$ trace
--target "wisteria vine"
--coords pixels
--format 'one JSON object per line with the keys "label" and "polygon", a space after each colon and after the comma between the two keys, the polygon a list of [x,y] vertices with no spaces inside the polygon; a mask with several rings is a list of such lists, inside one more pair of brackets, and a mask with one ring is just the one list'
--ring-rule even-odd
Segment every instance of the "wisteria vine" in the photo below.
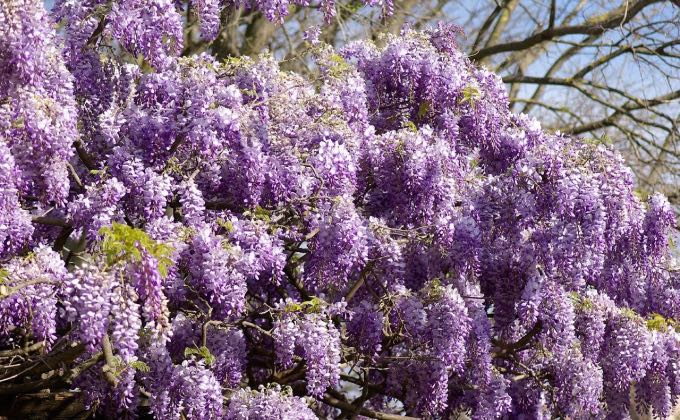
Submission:
{"label": "wisteria vine", "polygon": [[[268,55],[215,60],[208,52],[182,57],[183,21],[192,13],[208,41],[217,35],[223,7],[233,5],[257,10],[274,22],[288,14],[289,1],[191,1],[191,10],[172,0],[58,1],[49,13],[40,0],[6,0],[0,6],[0,395],[13,397],[44,389],[75,392],[88,410],[109,417],[266,419],[451,417],[465,412],[473,418],[625,418],[634,410],[668,416],[680,392],[680,273],[670,253],[669,233],[677,221],[664,196],[639,192],[621,156],[600,141],[544,131],[536,120],[509,112],[507,93],[499,77],[472,64],[454,45],[458,29],[445,26],[422,32],[409,29],[380,43],[354,42],[337,51],[310,36],[304,59],[315,64],[314,76],[286,72]],[[336,12],[333,0],[289,2],[301,6],[317,6],[329,19]],[[390,1],[365,1],[390,13]]]}

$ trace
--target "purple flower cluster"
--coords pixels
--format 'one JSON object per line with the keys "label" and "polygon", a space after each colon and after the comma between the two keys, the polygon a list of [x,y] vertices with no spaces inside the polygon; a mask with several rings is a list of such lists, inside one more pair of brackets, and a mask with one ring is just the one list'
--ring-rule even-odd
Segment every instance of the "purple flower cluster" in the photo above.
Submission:
{"label": "purple flower cluster", "polygon": [[353,345],[361,352],[368,355],[379,354],[382,345],[384,316],[382,312],[366,301],[363,301],[352,310],[352,318],[348,321],[346,326],[349,339],[349,343]]}
{"label": "purple flower cluster", "polygon": [[41,246],[34,249],[34,253],[30,257],[24,258],[15,257],[6,265],[2,274],[2,288],[16,289],[14,293],[8,295],[3,291],[3,296],[0,300],[0,341],[5,345],[13,346],[22,343],[17,343],[14,330],[18,328],[24,328],[31,332],[37,341],[44,341],[48,349],[56,339],[57,319],[57,298],[56,293],[68,279],[69,275],[64,267],[58,254],[47,247]]}
{"label": "purple flower cluster", "polygon": [[22,248],[28,241],[33,233],[34,228],[31,223],[31,218],[29,212],[21,208],[19,200],[19,191],[17,183],[19,172],[9,148],[1,139],[0,142],[0,259],[14,254]]}
{"label": "purple flower cluster", "polygon": [[188,251],[189,255],[187,264],[191,275],[190,282],[198,293],[204,296],[215,311],[218,317],[224,319],[232,319],[240,315],[245,306],[246,281],[242,272],[236,267],[241,251],[237,246],[223,243],[221,239],[208,231],[202,230],[197,233]]}
{"label": "purple flower cluster", "polygon": [[[117,38],[127,50],[134,55],[141,54],[155,67],[164,68],[172,63],[171,56],[175,56],[180,52],[183,45],[182,18],[173,1],[169,0],[126,0],[118,2],[114,2],[111,7],[111,35]],[[201,7],[203,17],[207,7]]]}
{"label": "purple flower cluster", "polygon": [[306,314],[299,317],[285,317],[276,323],[274,331],[274,339],[277,351],[277,362],[284,367],[290,367],[296,353],[306,362],[307,393],[314,396],[322,396],[326,389],[338,384],[340,372],[339,366],[340,360],[340,333],[334,325],[324,316],[317,314]]}
{"label": "purple flower cluster", "polygon": [[101,228],[109,225],[116,220],[118,207],[119,203],[126,193],[126,189],[124,185],[115,178],[111,178],[100,183],[87,186],[85,194],[80,194],[70,202],[68,208],[71,219],[75,227],[84,229],[88,237],[93,239],[97,237]]}
{"label": "purple flower cluster", "polygon": [[314,420],[318,418],[303,399],[293,395],[277,386],[268,388],[261,387],[259,391],[255,391],[247,388],[239,390],[232,395],[227,409],[225,418],[229,420],[256,419],[269,420],[273,420],[293,418],[301,420]]}
{"label": "purple flower cluster", "polygon": [[129,271],[130,282],[134,287],[139,299],[142,304],[142,311],[147,324],[155,325],[159,329],[165,329],[169,325],[168,317],[167,300],[164,294],[163,289],[164,283],[159,268],[158,260],[151,255],[147,250],[141,249],[141,261],[131,265]]}
{"label": "purple flower cluster", "polygon": [[116,274],[103,271],[94,264],[85,264],[72,272],[65,282],[63,291],[66,321],[75,322],[77,337],[82,343],[86,344],[89,350],[94,351],[98,348],[107,332],[109,324],[109,317],[112,307],[113,288]]}
{"label": "purple flower cluster", "polygon": [[405,391],[405,401],[413,413],[426,413],[433,416],[439,415],[446,410],[449,397],[448,388],[450,379],[463,373],[466,360],[466,343],[472,327],[472,321],[468,316],[468,308],[457,290],[450,286],[442,286],[437,280],[424,286],[419,295],[412,295],[405,289],[397,289],[396,303],[391,314],[391,329],[400,333],[405,339],[396,354],[400,356],[393,362],[386,382],[393,392],[401,388],[403,383],[407,383],[410,388]]}
{"label": "purple flower cluster", "polygon": [[342,290],[348,285],[350,277],[362,268],[366,261],[368,252],[368,239],[367,228],[352,202],[343,198],[338,198],[325,203],[321,207],[319,215],[310,222],[310,231],[319,230],[309,242],[309,259],[305,265],[306,284],[313,290],[335,289]]}
{"label": "purple flower cluster", "polygon": [[143,375],[143,382],[146,388],[151,393],[150,404],[151,411],[158,419],[178,418],[183,414],[189,418],[208,419],[218,419],[223,417],[223,401],[222,392],[219,383],[212,372],[206,367],[202,361],[188,360],[178,365],[174,365],[165,347],[154,346],[147,350],[146,362],[149,367],[149,372]]}
{"label": "purple flower cluster", "polygon": [[[626,418],[632,406],[666,417],[680,394],[680,279],[668,247],[675,216],[665,197],[654,193],[642,199],[621,156],[605,145],[542,130],[537,120],[511,113],[501,78],[472,64],[455,46],[456,27],[443,25],[423,33],[406,29],[400,37],[386,37],[382,45],[356,41],[338,52],[326,45],[315,46],[308,58],[318,73],[311,77],[283,70],[273,57],[217,59],[205,53],[181,57],[184,23],[196,20],[206,43],[220,31],[222,8],[240,4],[278,22],[292,5],[317,7],[330,19],[338,5],[333,1],[191,1],[191,8],[170,0],[58,1],[52,13],[61,28],[57,33],[40,3],[26,0],[0,2],[0,351],[43,342],[48,352],[84,344],[85,353],[59,367],[79,374],[72,384],[88,407],[107,417],[135,417],[144,404],[155,418],[310,418],[373,413],[446,418],[465,411],[473,418]],[[35,379],[31,374],[1,380],[23,387]],[[391,11],[391,1],[366,1],[367,5]]]}
{"label": "purple flower cluster", "polygon": [[[73,92],[73,76],[67,71],[56,34],[51,28],[51,20],[41,1],[33,0],[13,0],[4,3],[0,9],[0,116],[0,143],[9,148],[16,166],[16,185],[23,194],[32,195],[45,203],[54,202],[62,204],[66,201],[69,193],[69,183],[66,165],[73,154],[72,143],[79,138],[76,126],[77,114]],[[7,155],[7,151],[2,151],[3,157]]]}

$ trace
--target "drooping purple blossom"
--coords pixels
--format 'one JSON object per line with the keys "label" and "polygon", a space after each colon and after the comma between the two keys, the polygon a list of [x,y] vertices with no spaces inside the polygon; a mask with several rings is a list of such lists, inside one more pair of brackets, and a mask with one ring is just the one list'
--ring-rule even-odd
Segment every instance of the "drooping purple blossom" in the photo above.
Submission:
{"label": "drooping purple blossom", "polygon": [[285,391],[279,386],[267,388],[260,388],[258,392],[247,388],[238,391],[232,395],[225,415],[225,419],[232,420],[256,418],[264,420],[273,420],[285,418],[294,418],[302,420],[313,420],[318,418],[304,400]]}
{"label": "drooping purple blossom", "polygon": [[18,169],[15,164],[12,154],[6,144],[0,139],[0,258],[4,259],[18,251],[27,243],[33,233],[34,228],[31,223],[30,215],[27,211],[21,208],[19,197],[19,191],[17,187],[16,181],[18,177]]}
{"label": "drooping purple blossom", "polygon": [[222,418],[223,412],[223,406],[221,389],[219,383],[211,371],[206,367],[202,361],[185,361],[178,365],[174,365],[164,347],[154,345],[148,349],[145,359],[149,368],[149,372],[145,374],[143,380],[150,395],[151,411],[158,418],[178,418],[182,414],[190,418],[215,419]]}
{"label": "drooping purple blossom", "polygon": [[76,126],[77,116],[73,94],[73,76],[66,70],[56,34],[51,28],[51,21],[41,2],[32,0],[15,0],[3,3],[0,9],[0,95],[0,142],[7,145],[17,166],[16,185],[21,193],[37,197],[45,203],[54,202],[61,204],[65,202],[69,193],[69,181],[66,166],[73,153],[72,143],[79,138]]}
{"label": "drooping purple blossom", "polygon": [[76,322],[76,334],[80,341],[86,344],[91,351],[97,350],[108,329],[109,323],[109,315],[112,308],[112,290],[115,280],[115,273],[104,272],[92,264],[86,264],[69,275],[64,284],[63,298],[65,309],[65,316],[68,321]]}
{"label": "drooping purple blossom", "polygon": [[128,271],[130,282],[134,287],[142,305],[142,312],[148,327],[152,326],[160,330],[167,328],[169,323],[168,316],[167,299],[163,292],[164,282],[159,267],[159,261],[142,248],[140,261],[131,265]]}
{"label": "drooping purple blossom", "polygon": [[332,322],[317,314],[307,314],[298,318],[285,317],[277,322],[274,332],[274,336],[277,352],[277,362],[283,366],[290,366],[296,352],[302,357],[306,365],[306,371],[307,391],[314,396],[321,396],[329,386],[337,385],[340,373],[339,367],[340,359],[340,333]]}
{"label": "drooping purple blossom", "polygon": [[361,352],[368,355],[373,355],[378,353],[381,349],[383,334],[383,327],[384,317],[381,311],[374,307],[366,301],[362,301],[353,311],[352,317],[347,324],[347,331],[351,343]]}
{"label": "drooping purple blossom", "polygon": [[94,185],[88,185],[86,189],[86,193],[76,197],[69,203],[68,208],[71,220],[73,221],[74,227],[84,229],[89,239],[93,239],[97,237],[101,228],[108,226],[114,221],[116,221],[118,206],[120,201],[126,193],[126,187],[114,177]]}
{"label": "drooping purple blossom", "polygon": [[324,204],[318,217],[312,220],[310,230],[319,230],[309,242],[310,257],[305,266],[306,284],[313,290],[330,287],[341,290],[348,285],[350,275],[355,274],[366,262],[368,250],[367,242],[367,229],[352,202],[345,198],[340,198]]}
{"label": "drooping purple blossom", "polygon": [[2,276],[2,284],[5,289],[3,296],[0,300],[0,340],[4,345],[15,344],[12,335],[12,330],[19,328],[24,328],[32,333],[35,339],[39,341],[44,341],[48,348],[53,344],[57,337],[57,299],[56,294],[68,280],[69,275],[60,260],[59,255],[47,247],[42,246],[34,249],[34,254],[26,258],[16,257],[5,266]]}
{"label": "drooping purple blossom", "polygon": [[128,51],[135,55],[140,54],[155,67],[161,69],[169,65],[172,61],[171,57],[177,55],[181,50],[183,42],[181,17],[177,10],[173,1],[169,0],[126,0],[112,4],[111,11],[111,34],[117,38]]}
{"label": "drooping purple blossom", "polygon": [[223,319],[230,319],[240,315],[245,307],[244,297],[246,292],[246,281],[244,275],[235,265],[239,259],[241,251],[238,247],[227,243],[204,228],[196,234],[189,250],[188,266],[191,274],[190,282],[197,291],[204,295],[215,311],[216,316]]}

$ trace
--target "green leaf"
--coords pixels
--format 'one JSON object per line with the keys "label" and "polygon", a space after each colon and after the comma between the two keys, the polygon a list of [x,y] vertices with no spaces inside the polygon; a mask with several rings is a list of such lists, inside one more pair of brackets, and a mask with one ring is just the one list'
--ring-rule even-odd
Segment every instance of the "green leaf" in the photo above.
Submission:
{"label": "green leaf", "polygon": [[107,260],[107,265],[114,265],[120,261],[132,261],[136,262],[141,261],[141,250],[144,250],[157,259],[159,271],[163,278],[167,276],[168,269],[173,263],[170,257],[173,251],[172,247],[152,239],[142,230],[124,224],[114,223],[109,227],[104,227],[99,230],[103,237],[101,249]]}
{"label": "green leaf", "polygon": [[481,97],[481,92],[477,86],[472,85],[468,85],[462,90],[463,96],[461,103],[468,103],[472,107],[474,107],[476,103]]}
{"label": "green leaf", "polygon": [[130,365],[133,369],[146,373],[150,371],[150,369],[149,365],[142,361],[134,361],[130,363]]}
{"label": "green leaf", "polygon": [[303,306],[301,304],[297,303],[288,303],[285,307],[284,311],[287,312],[291,313],[294,312],[298,312],[302,310],[303,308]]}
{"label": "green leaf", "polygon": [[437,300],[442,297],[444,291],[444,287],[442,283],[440,278],[434,278],[429,282],[427,290],[428,296],[430,299]]}
{"label": "green leaf", "polygon": [[573,301],[574,307],[579,310],[585,311],[589,311],[593,309],[594,305],[593,301],[581,295],[575,291],[571,291],[573,292],[569,292],[570,297]]}
{"label": "green leaf", "polygon": [[20,117],[17,119],[12,121],[11,123],[11,127],[14,128],[20,128],[18,129],[24,128],[25,124],[25,120],[24,117]]}
{"label": "green leaf", "polygon": [[210,366],[214,363],[215,359],[207,347],[203,346],[198,350],[200,350],[200,354],[203,359],[205,360],[206,364]]}
{"label": "green leaf", "polygon": [[601,135],[603,136],[597,137],[593,137],[585,138],[581,141],[592,146],[606,145],[610,145],[613,144],[613,140],[606,134]]}
{"label": "green leaf", "polygon": [[353,1],[349,2],[346,4],[341,4],[340,7],[346,11],[349,15],[357,13],[363,6],[364,6],[362,2],[358,1]]}
{"label": "green leaf", "polygon": [[220,227],[224,228],[227,233],[232,233],[234,230],[234,226],[232,222],[231,221],[220,218],[216,221]]}
{"label": "green leaf", "polygon": [[184,356],[187,357],[191,356],[192,355],[199,355],[200,353],[198,348],[192,347],[186,347],[184,351]]}
{"label": "green leaf", "polygon": [[414,122],[413,122],[409,120],[404,123],[404,127],[409,129],[414,132],[417,132],[418,130],[418,129]]}
{"label": "green leaf", "polygon": [[425,117],[428,112],[430,108],[430,101],[426,100],[422,102],[421,102],[419,107],[418,114],[418,118],[419,120]]}
{"label": "green leaf", "polygon": [[628,308],[622,308],[621,311],[621,315],[633,321],[640,321],[643,319],[642,318],[637,312],[632,309]]}
{"label": "green leaf", "polygon": [[185,348],[184,355],[185,357],[189,357],[194,355],[198,356],[204,360],[207,365],[211,365],[215,362],[215,357],[211,353],[207,347],[202,346],[200,347],[189,347]]}
{"label": "green leaf", "polygon": [[223,62],[224,62],[225,65],[239,66],[245,63],[245,61],[243,57],[230,57],[232,56],[225,58]]}
{"label": "green leaf", "polygon": [[305,308],[307,312],[318,312],[327,304],[324,300],[319,298],[315,296],[310,299],[310,300],[302,302],[302,306]]}
{"label": "green leaf", "polygon": [[633,192],[633,193],[640,201],[645,202],[649,199],[650,193],[646,190],[641,187],[637,187]]}
{"label": "green leaf", "polygon": [[256,206],[253,214],[256,219],[262,220],[266,222],[270,222],[271,218],[270,217],[272,212],[263,208],[259,206]]}
{"label": "green leaf", "polygon": [[350,66],[343,57],[337,54],[333,54],[329,56],[329,60],[333,66],[328,70],[328,74],[333,77],[340,78],[344,75],[343,74],[350,70]]}
{"label": "green leaf", "polygon": [[346,62],[344,58],[338,54],[332,54],[329,58],[330,61],[334,63],[339,65],[343,65],[347,63]]}
{"label": "green leaf", "polygon": [[666,332],[670,329],[674,329],[676,332],[680,332],[680,324],[672,318],[667,318],[657,313],[653,313],[651,317],[646,321],[647,329],[662,332]]}
{"label": "green leaf", "polygon": [[320,312],[322,308],[326,306],[327,302],[322,299],[315,296],[308,300],[298,303],[288,303],[284,309],[285,312],[298,312],[303,311],[309,313],[313,313]]}

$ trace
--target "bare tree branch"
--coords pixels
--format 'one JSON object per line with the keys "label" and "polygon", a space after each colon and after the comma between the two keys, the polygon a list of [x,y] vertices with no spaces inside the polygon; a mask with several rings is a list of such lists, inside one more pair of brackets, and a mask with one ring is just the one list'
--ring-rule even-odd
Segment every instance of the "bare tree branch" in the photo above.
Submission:
{"label": "bare tree branch", "polygon": [[496,54],[504,52],[523,50],[560,36],[578,34],[585,34],[590,35],[602,33],[608,29],[622,25],[634,18],[642,9],[651,4],[658,2],[662,0],[639,0],[629,6],[627,1],[624,6],[620,7],[613,11],[596,17],[581,25],[565,26],[547,29],[537,33],[522,40],[489,46],[484,48],[479,51],[471,53],[470,56],[473,60],[480,61],[486,57]]}

